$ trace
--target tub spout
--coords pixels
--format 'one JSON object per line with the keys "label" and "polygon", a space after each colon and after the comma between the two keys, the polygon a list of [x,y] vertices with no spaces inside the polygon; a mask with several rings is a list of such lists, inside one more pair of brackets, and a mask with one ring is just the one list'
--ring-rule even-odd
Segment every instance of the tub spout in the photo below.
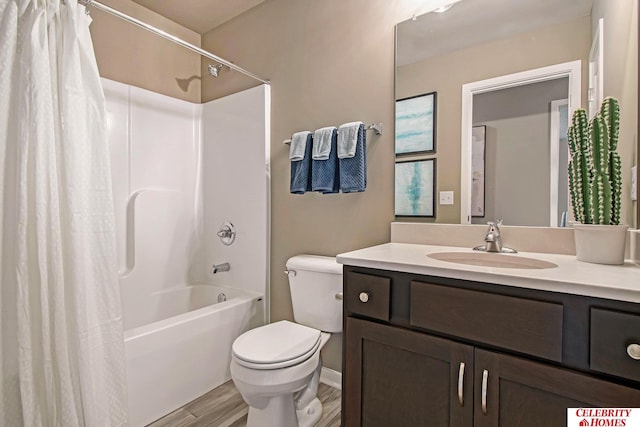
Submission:
{"label": "tub spout", "polygon": [[221,272],[226,272],[230,271],[230,264],[228,263],[223,263],[221,264],[215,264],[213,265],[211,270],[211,274],[215,274]]}

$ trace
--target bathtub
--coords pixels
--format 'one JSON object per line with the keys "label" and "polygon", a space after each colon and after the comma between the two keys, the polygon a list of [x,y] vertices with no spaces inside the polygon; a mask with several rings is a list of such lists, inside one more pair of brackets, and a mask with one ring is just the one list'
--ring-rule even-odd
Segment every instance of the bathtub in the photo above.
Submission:
{"label": "bathtub", "polygon": [[248,330],[264,323],[264,303],[263,296],[231,288],[208,285],[196,284],[155,293],[134,311],[127,312],[127,303],[123,304],[125,331],[125,344],[130,423],[132,427],[144,426],[169,413],[230,379],[230,367],[231,346],[236,337]]}

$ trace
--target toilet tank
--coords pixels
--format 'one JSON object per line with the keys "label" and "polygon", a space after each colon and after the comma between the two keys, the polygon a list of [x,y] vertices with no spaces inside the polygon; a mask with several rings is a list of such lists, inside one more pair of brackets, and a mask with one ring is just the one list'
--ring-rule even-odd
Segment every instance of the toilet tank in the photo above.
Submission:
{"label": "toilet tank", "polygon": [[291,258],[286,263],[295,322],[304,325],[324,331],[337,333],[342,331],[342,310],[343,306],[342,295],[343,290],[342,273],[342,265],[338,264],[334,257],[330,257],[311,255],[299,255]]}

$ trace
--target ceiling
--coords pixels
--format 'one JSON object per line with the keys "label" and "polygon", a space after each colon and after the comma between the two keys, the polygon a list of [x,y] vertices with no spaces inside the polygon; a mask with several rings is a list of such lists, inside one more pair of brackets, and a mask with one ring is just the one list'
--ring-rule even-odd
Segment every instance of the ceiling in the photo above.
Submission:
{"label": "ceiling", "polygon": [[154,0],[132,0],[135,2],[175,22],[200,34],[203,34],[229,20],[243,13],[265,1],[266,0]]}
{"label": "ceiling", "polygon": [[397,36],[398,44],[396,65],[405,65],[445,53],[516,34],[590,15],[594,0],[454,0],[455,4],[445,13],[428,13],[414,19],[403,22],[397,28]]}

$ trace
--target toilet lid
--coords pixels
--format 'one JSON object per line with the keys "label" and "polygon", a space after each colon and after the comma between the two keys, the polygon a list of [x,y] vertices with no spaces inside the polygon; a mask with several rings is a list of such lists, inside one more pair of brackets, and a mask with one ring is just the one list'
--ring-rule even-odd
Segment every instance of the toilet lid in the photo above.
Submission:
{"label": "toilet lid", "polygon": [[243,334],[235,340],[232,347],[233,353],[239,364],[259,369],[272,369],[285,367],[300,363],[310,357],[316,351],[320,344],[320,331],[309,327],[287,321],[280,321],[251,330]]}

